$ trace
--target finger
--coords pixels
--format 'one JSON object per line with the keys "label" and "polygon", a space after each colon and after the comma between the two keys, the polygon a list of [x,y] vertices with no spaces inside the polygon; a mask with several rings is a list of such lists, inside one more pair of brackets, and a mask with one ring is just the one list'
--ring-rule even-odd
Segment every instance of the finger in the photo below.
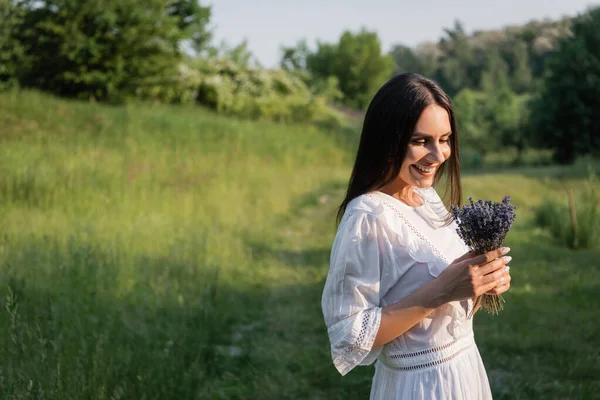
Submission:
{"label": "finger", "polygon": [[510,287],[510,283],[512,279],[510,275],[506,270],[503,275],[496,281],[496,287],[485,293],[493,294],[497,294],[501,293],[505,291]]}
{"label": "finger", "polygon": [[510,287],[510,283],[508,283],[496,287],[486,292],[486,294],[499,295],[507,291]]}
{"label": "finger", "polygon": [[507,247],[503,247],[477,256],[469,260],[471,265],[481,265],[486,264],[502,256],[507,254],[511,249]]}
{"label": "finger", "polygon": [[482,266],[481,266],[477,269],[482,275],[486,275],[497,270],[506,266],[512,259],[512,257],[508,256],[504,256]]}
{"label": "finger", "polygon": [[488,274],[482,278],[482,283],[485,284],[489,282],[496,282],[496,286],[501,285],[503,285],[506,280],[504,276],[505,272],[504,270],[501,270]]}
{"label": "finger", "polygon": [[510,282],[502,276],[507,272],[503,269],[502,269],[481,277],[480,284],[476,291],[476,296],[487,292],[495,288],[500,285]]}

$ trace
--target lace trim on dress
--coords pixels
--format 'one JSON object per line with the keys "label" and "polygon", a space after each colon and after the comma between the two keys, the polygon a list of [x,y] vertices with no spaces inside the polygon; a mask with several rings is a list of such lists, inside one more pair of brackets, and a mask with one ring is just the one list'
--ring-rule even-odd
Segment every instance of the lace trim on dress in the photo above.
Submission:
{"label": "lace trim on dress", "polygon": [[372,319],[377,317],[376,309],[370,309],[365,311],[363,315],[360,331],[356,339],[352,344],[348,345],[345,349],[333,362],[338,363],[345,359],[350,355],[357,350],[363,350],[368,347],[371,347],[372,345],[373,338],[366,343],[362,343],[367,339],[366,335],[369,328],[372,323]]}
{"label": "lace trim on dress", "polygon": [[402,370],[414,370],[435,366],[444,363],[445,363],[451,360],[463,352],[467,348],[462,348],[464,349],[461,349],[455,353],[443,359],[438,360],[418,365],[406,366],[407,367],[400,366],[396,367],[397,369]]}
{"label": "lace trim on dress", "polygon": [[[449,262],[443,254],[420,232],[414,226],[396,207],[389,203],[384,200],[380,199],[381,202],[396,212],[397,216],[406,224],[416,236],[428,245],[433,252],[445,262],[449,265]],[[372,198],[372,195],[367,194],[368,197]]]}
{"label": "lace trim on dress", "polygon": [[473,335],[467,335],[445,344],[415,352],[389,355],[381,359],[384,364],[392,369],[403,370],[414,370],[431,367],[445,363],[467,350],[473,348],[475,344]]}
{"label": "lace trim on dress", "polygon": [[424,355],[436,352],[441,350],[446,349],[456,344],[458,340],[455,340],[451,342],[434,348],[431,348],[417,352],[411,353],[397,354],[389,356],[390,358],[395,359],[399,359],[415,357]]}

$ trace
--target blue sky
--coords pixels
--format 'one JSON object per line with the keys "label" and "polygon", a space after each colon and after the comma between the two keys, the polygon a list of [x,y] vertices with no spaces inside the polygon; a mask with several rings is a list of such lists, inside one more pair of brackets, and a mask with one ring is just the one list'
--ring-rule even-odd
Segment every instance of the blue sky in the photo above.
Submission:
{"label": "blue sky", "polygon": [[273,68],[279,63],[281,45],[293,46],[300,38],[306,38],[312,47],[317,39],[328,42],[336,42],[344,30],[358,31],[363,26],[378,33],[386,52],[395,44],[416,45],[425,41],[435,41],[441,37],[444,28],[452,27],[455,19],[462,20],[467,31],[501,28],[506,25],[522,24],[533,19],[556,18],[563,16],[573,16],[586,10],[589,6],[600,5],[600,1],[581,0],[294,0],[206,0],[201,3],[212,5],[211,23],[216,44],[224,39],[229,45],[239,44],[244,39],[248,39],[250,49],[262,65]]}

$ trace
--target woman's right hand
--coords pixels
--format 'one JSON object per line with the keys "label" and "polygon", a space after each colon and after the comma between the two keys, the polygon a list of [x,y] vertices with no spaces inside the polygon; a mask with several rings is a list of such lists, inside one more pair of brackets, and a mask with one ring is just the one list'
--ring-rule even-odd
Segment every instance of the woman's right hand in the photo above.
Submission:
{"label": "woman's right hand", "polygon": [[509,287],[510,277],[506,264],[511,261],[511,257],[505,255],[511,250],[508,248],[500,248],[474,257],[472,253],[468,253],[456,260],[451,264],[439,275],[437,279],[441,289],[444,302],[457,301],[474,298],[498,287]]}

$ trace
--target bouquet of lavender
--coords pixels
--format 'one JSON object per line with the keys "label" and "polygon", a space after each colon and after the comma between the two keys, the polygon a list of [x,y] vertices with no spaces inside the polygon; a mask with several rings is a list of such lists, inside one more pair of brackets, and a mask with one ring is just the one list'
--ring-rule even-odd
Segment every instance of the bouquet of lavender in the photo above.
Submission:
{"label": "bouquet of lavender", "polygon": [[[452,213],[458,226],[457,232],[473,253],[480,254],[494,250],[503,246],[503,242],[516,216],[514,211],[517,207],[510,203],[510,196],[505,196],[500,204],[488,200],[486,201],[479,200],[475,203],[471,197],[469,200],[470,204],[466,204],[461,208],[454,206],[451,207]],[[496,314],[503,309],[504,300],[501,295],[492,295],[484,294],[477,299],[474,309],[480,304],[490,313]]]}

